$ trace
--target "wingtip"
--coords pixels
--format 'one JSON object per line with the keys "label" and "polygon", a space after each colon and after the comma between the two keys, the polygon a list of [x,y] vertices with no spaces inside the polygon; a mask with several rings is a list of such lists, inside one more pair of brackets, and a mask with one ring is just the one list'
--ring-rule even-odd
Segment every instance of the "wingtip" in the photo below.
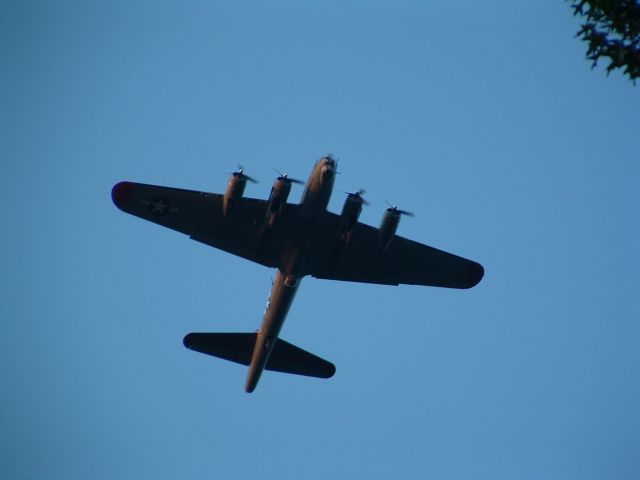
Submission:
{"label": "wingtip", "polygon": [[133,185],[131,182],[123,181],[113,186],[111,193],[112,200],[115,205],[123,211],[131,199],[133,189]]}
{"label": "wingtip", "polygon": [[467,272],[466,280],[467,288],[471,288],[477,285],[482,279],[484,275],[484,270],[483,266],[478,263],[474,262],[469,268]]}

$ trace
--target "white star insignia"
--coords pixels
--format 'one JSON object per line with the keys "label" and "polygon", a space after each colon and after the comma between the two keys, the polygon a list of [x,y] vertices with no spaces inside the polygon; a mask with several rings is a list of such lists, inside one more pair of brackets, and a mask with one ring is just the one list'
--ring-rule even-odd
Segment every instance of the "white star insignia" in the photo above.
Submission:
{"label": "white star insignia", "polygon": [[162,216],[168,213],[176,214],[179,213],[179,209],[171,205],[168,201],[160,197],[158,197],[152,200],[144,199],[140,200],[140,204],[148,208],[151,213],[160,216]]}
{"label": "white star insignia", "polygon": [[153,207],[151,211],[153,213],[157,213],[161,215],[164,215],[169,207],[169,205],[165,203],[163,199],[161,198],[154,200],[150,202]]}

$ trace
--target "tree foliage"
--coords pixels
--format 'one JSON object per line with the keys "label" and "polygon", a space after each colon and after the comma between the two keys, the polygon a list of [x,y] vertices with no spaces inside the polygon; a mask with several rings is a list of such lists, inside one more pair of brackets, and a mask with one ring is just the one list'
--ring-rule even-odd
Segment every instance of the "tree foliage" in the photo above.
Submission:
{"label": "tree foliage", "polygon": [[616,69],[624,69],[623,71],[634,83],[640,75],[640,0],[570,0],[574,14],[583,18],[584,22],[576,35],[588,44],[587,58],[592,61],[592,69],[596,66],[600,58],[607,57],[610,62],[606,68],[607,74]]}

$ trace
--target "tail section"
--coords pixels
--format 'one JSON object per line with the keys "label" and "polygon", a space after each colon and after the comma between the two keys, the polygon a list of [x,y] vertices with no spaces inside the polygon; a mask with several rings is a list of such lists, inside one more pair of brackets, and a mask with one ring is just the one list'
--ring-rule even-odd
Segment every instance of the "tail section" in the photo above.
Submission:
{"label": "tail section", "polygon": [[[257,337],[257,333],[189,333],[184,338],[183,343],[189,349],[244,365],[250,365],[253,351]],[[265,367],[266,370],[322,378],[331,378],[335,372],[335,365],[319,357],[281,339],[277,339]]]}

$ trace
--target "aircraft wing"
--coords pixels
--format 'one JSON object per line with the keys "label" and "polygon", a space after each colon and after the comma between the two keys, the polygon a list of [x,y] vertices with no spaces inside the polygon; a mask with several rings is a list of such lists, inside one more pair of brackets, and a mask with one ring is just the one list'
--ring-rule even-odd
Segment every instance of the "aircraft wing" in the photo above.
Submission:
{"label": "aircraft wing", "polygon": [[405,284],[422,285],[466,289],[474,286],[483,278],[484,268],[478,263],[396,235],[386,250],[381,253],[378,229],[361,223],[355,225],[350,242],[346,244],[339,242],[342,218],[330,212],[325,212],[319,221],[310,250],[306,273],[318,278],[392,285]]}
{"label": "aircraft wing", "polygon": [[[267,201],[242,197],[234,207],[232,214],[227,218],[223,218],[223,195],[182,189],[129,182],[120,182],[112,188],[112,200],[123,211],[188,235],[193,239],[261,264],[268,267],[275,267],[281,254],[283,242],[261,238],[261,230],[266,213]],[[295,205],[288,204],[289,213],[295,216]]]}

